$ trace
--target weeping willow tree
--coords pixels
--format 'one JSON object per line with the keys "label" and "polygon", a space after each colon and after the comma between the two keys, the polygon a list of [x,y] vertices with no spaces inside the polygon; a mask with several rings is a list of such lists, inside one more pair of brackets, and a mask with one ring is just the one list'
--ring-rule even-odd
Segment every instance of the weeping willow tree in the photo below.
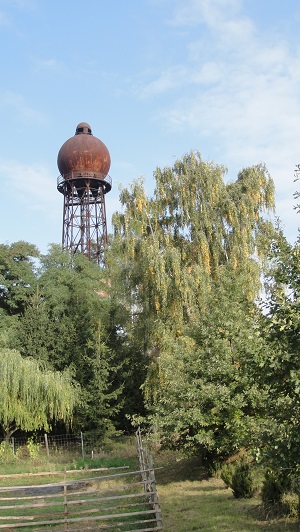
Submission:
{"label": "weeping willow tree", "polygon": [[112,245],[112,270],[117,275],[114,285],[119,287],[118,297],[124,300],[132,312],[134,328],[138,335],[142,335],[146,349],[158,342],[162,332],[158,324],[166,325],[175,333],[205,310],[206,298],[214,282],[220,278],[225,267],[231,270],[233,275],[244,275],[244,297],[252,301],[259,292],[261,271],[274,229],[272,224],[264,214],[274,208],[274,189],[273,182],[263,164],[242,170],[234,182],[224,183],[226,169],[211,162],[202,161],[200,154],[192,152],[176,162],[173,167],[161,169],[157,168],[154,174],[156,182],[154,196],[149,198],[146,193],[142,181],[137,181],[128,189],[122,190],[120,198],[124,211],[113,216],[114,234]]}
{"label": "weeping willow tree", "polygon": [[[232,372],[232,360],[238,359],[238,367],[242,367],[239,349],[250,356],[251,346],[246,351],[242,340],[235,341],[235,327],[241,331],[243,322],[248,323],[251,333],[251,319],[255,320],[255,299],[259,293],[263,269],[275,230],[269,215],[274,207],[274,184],[266,168],[262,163],[242,170],[235,181],[225,181],[226,169],[222,166],[202,160],[200,153],[191,152],[168,168],[157,168],[154,174],[156,183],[153,196],[148,197],[142,179],[121,191],[120,199],[124,210],[113,217],[114,235],[111,244],[110,270],[113,293],[123,305],[123,328],[128,342],[140,346],[140,352],[148,361],[147,379],[141,383],[147,407],[157,428],[167,432],[183,432],[185,441],[194,432],[195,440],[205,442],[207,438],[205,426],[195,424],[200,401],[182,400],[184,394],[178,391],[178,376],[173,367],[175,363],[182,378],[182,390],[188,390],[187,395],[200,398],[188,385],[195,377],[192,366],[199,367],[207,360],[207,372],[211,372],[209,360],[216,360],[215,365],[226,364],[226,377],[215,386],[226,386]],[[235,324],[235,318],[226,320],[227,308],[239,303],[241,324]],[[235,400],[235,391],[229,390],[230,410]],[[188,413],[179,421],[174,419],[175,411]],[[197,387],[203,389],[206,377],[197,378]],[[248,381],[237,368],[237,378],[241,377],[241,383]],[[220,419],[222,419],[222,401],[220,404]],[[205,434],[201,440],[199,434],[203,429]],[[207,374],[208,381],[216,375]],[[185,357],[185,345],[190,346]],[[192,421],[185,425],[188,415]],[[168,426],[162,421],[168,417]],[[213,430],[219,431],[221,427],[216,426]],[[212,445],[219,445],[213,438]]]}
{"label": "weeping willow tree", "polygon": [[67,425],[71,423],[73,410],[76,403],[77,391],[66,374],[52,371],[42,371],[39,364],[36,360],[23,358],[17,350],[1,349],[0,354],[0,422],[5,438],[9,438],[18,429],[29,431],[40,429],[49,430],[52,421],[64,421]]}

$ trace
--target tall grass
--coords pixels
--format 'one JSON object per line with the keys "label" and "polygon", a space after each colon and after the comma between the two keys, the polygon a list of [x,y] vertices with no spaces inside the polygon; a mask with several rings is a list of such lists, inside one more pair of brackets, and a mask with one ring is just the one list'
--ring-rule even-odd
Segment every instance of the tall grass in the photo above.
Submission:
{"label": "tall grass", "polygon": [[[210,477],[198,458],[187,458],[176,452],[164,452],[152,450],[156,472],[157,488],[162,512],[165,532],[219,531],[238,532],[267,531],[282,532],[299,530],[299,524],[295,518],[282,518],[272,519],[265,513],[259,496],[249,499],[234,499],[232,490],[227,488],[221,478]],[[49,458],[42,453],[35,457],[24,456],[11,462],[0,464],[0,474],[46,471],[63,471],[67,469],[88,469],[102,467],[117,467],[127,465],[132,469],[138,469],[138,463],[134,438],[118,438],[115,442],[111,442],[96,455],[87,457],[83,460],[79,455],[60,453]]]}

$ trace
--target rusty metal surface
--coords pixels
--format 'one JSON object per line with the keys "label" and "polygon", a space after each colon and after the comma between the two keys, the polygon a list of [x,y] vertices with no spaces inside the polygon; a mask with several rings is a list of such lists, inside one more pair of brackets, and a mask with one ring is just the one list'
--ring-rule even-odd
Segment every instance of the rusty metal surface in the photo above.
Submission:
{"label": "rusty metal surface", "polygon": [[[109,172],[111,161],[109,152],[106,146],[101,140],[89,133],[79,132],[65,142],[62,146],[58,154],[57,163],[60,172],[62,176],[76,172],[91,172],[100,175],[104,178]],[[89,127],[87,123],[82,123],[77,126],[77,131],[80,127],[85,126]]]}
{"label": "rusty metal surface", "polygon": [[106,217],[105,194],[111,190],[112,181],[108,173],[111,161],[108,149],[101,140],[93,136],[89,124],[82,122],[77,126],[75,135],[66,141],[62,146],[58,154],[57,162],[60,173],[57,182],[57,189],[64,195],[63,226],[62,242],[63,248],[68,249],[73,253],[84,253],[90,260],[94,260],[100,265],[104,265],[104,255],[107,244],[107,226]]}
{"label": "rusty metal surface", "polygon": [[57,188],[59,192],[65,194],[66,186],[66,182],[70,182],[69,185],[70,187],[73,183],[77,188],[81,188],[84,186],[88,186],[93,189],[94,188],[99,188],[100,185],[103,189],[104,194],[110,191],[112,187],[112,180],[111,176],[107,175],[103,176],[103,175],[99,173],[85,172],[71,172],[70,174],[60,175],[57,179]]}
{"label": "rusty metal surface", "polygon": [[65,187],[63,192],[64,196],[63,226],[62,243],[63,249],[68,249],[73,253],[83,253],[91,260],[95,261],[100,265],[104,265],[104,257],[108,239],[107,232],[106,212],[104,191],[102,185],[97,189],[92,190],[89,185],[82,182],[82,188],[78,188],[78,182],[64,180]]}
{"label": "rusty metal surface", "polygon": [[80,122],[82,123],[78,124],[76,130],[75,135],[81,133],[85,133],[92,134],[91,126],[85,122]]}

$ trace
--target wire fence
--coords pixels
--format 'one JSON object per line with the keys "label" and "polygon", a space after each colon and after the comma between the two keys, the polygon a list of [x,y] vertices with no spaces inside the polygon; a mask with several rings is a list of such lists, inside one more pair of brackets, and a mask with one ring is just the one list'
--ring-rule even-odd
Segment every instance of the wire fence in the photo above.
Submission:
{"label": "wire fence", "polygon": [[[43,472],[17,473],[0,475],[0,529],[9,531],[21,528],[38,532],[47,529],[59,532],[89,530],[94,531],[108,529],[129,532],[151,532],[163,530],[163,522],[157,490],[153,461],[143,443],[141,432],[139,428],[136,433],[136,441],[140,468],[132,470],[129,465],[112,467]],[[57,436],[44,435],[45,448],[51,449],[60,445],[64,448],[75,444],[83,451],[89,439],[81,432],[79,435]],[[11,442],[15,448],[20,444],[20,448],[26,443],[25,439],[17,438]]]}
{"label": "wire fence", "polygon": [[87,458],[94,458],[101,450],[99,447],[99,438],[95,435],[81,432],[77,434],[52,435],[45,433],[44,435],[31,437],[12,437],[8,440],[0,440],[0,444],[3,442],[11,446],[12,453],[13,455],[20,454],[24,449],[24,453],[34,447],[40,451],[44,451],[49,456],[59,452],[68,451],[80,455],[83,459]]}

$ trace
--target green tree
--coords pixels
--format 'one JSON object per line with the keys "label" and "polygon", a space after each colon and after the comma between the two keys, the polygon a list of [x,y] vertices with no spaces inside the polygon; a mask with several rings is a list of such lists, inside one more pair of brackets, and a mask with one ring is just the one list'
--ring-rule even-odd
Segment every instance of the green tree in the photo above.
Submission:
{"label": "green tree", "polygon": [[96,430],[101,435],[113,427],[112,419],[119,408],[119,397],[122,389],[116,378],[119,365],[116,354],[109,345],[110,306],[109,287],[106,271],[101,269],[82,255],[73,256],[69,253],[63,251],[57,246],[53,246],[46,256],[41,257],[41,272],[37,289],[19,321],[19,348],[23,356],[33,356],[54,370],[64,371],[67,367],[80,387],[81,399],[77,406],[74,417],[74,424],[82,430]]}
{"label": "green tree", "polygon": [[39,361],[50,368],[55,367],[50,361],[54,355],[52,350],[56,349],[57,339],[55,337],[55,327],[49,314],[47,303],[45,299],[40,292],[40,287],[37,283],[36,291],[29,300],[26,306],[23,314],[19,316],[14,328],[18,331],[15,336],[14,347],[20,350],[22,354],[29,356]]}
{"label": "green tree", "polygon": [[[170,440],[175,438],[185,448],[198,446],[212,453],[230,452],[245,440],[246,419],[257,400],[251,393],[246,370],[247,358],[253,356],[251,334],[256,319],[253,305],[261,287],[261,276],[275,230],[273,224],[265,215],[274,208],[274,186],[266,168],[261,164],[242,170],[235,181],[224,183],[225,168],[210,162],[204,162],[199,153],[190,153],[175,162],[172,168],[155,169],[156,188],[152,199],[147,196],[142,181],[137,181],[129,188],[121,191],[122,212],[113,216],[114,234],[111,244],[111,257],[109,261],[114,294],[126,310],[128,320],[122,324],[129,343],[137,347],[141,358],[148,361],[148,373],[143,389],[152,420],[160,427],[161,434]],[[240,369],[232,361],[232,349],[235,353],[234,359],[240,360]],[[256,344],[253,349],[261,349]]]}
{"label": "green tree", "polygon": [[258,318],[258,311],[255,305],[243,298],[244,279],[224,269],[223,275],[213,283],[211,290],[205,297],[206,311],[201,317],[188,325],[176,339],[164,335],[158,362],[154,359],[150,366],[145,391],[152,423],[161,435],[163,444],[169,447],[180,448],[189,453],[195,453],[207,459],[208,463],[222,460],[244,447],[249,449],[259,429],[257,418],[265,399],[264,392],[256,381],[251,361],[266,348],[264,340],[254,329],[254,324]]}
{"label": "green tree", "polygon": [[261,451],[264,462],[274,471],[278,474],[282,473],[285,478],[295,475],[299,475],[300,467],[299,457],[300,435],[300,356],[300,275],[299,270],[300,248],[300,237],[294,245],[289,244],[282,233],[280,238],[274,242],[271,257],[271,266],[267,288],[267,300],[265,304],[265,313],[260,323],[261,332],[269,345],[269,349],[260,353],[256,360],[257,379],[268,393],[265,403],[264,420],[257,446]]}
{"label": "green tree", "polygon": [[0,244],[0,307],[2,314],[13,315],[19,315],[24,311],[26,304],[31,296],[34,292],[37,280],[36,275],[36,269],[34,259],[39,258],[39,252],[35,246],[26,242],[20,241],[10,245]]}
{"label": "green tree", "polygon": [[51,423],[57,421],[62,421],[67,424],[71,424],[73,411],[79,391],[73,385],[68,375],[48,370],[44,371],[36,361],[28,358],[24,359],[16,350],[0,349],[0,423],[4,434],[7,439],[17,430],[31,431],[39,429],[49,430]]}
{"label": "green tree", "polygon": [[157,169],[155,173],[156,185],[154,198],[147,198],[142,182],[135,182],[131,188],[123,190],[120,197],[125,212],[113,215],[114,237],[112,244],[112,260],[110,264],[114,286],[119,299],[131,312],[131,320],[136,335],[143,343],[144,352],[160,342],[155,326],[161,321],[172,330],[174,335],[197,314],[204,312],[203,294],[210,290],[211,283],[218,278],[220,268],[226,264],[237,273],[242,272],[247,279],[245,283],[245,296],[251,300],[259,293],[262,261],[266,255],[273,229],[272,223],[266,219],[263,212],[274,207],[273,183],[265,167],[260,165],[241,171],[236,181],[225,184],[223,180],[225,169],[220,166],[202,161],[200,153],[191,153],[176,162],[172,168]]}
{"label": "green tree", "polygon": [[147,358],[140,349],[140,342],[135,342],[136,336],[132,334],[128,335],[128,329],[127,324],[130,319],[128,314],[128,309],[122,305],[113,295],[111,299],[110,322],[108,341],[108,346],[112,351],[116,353],[119,366],[119,370],[115,376],[116,385],[122,387],[122,402],[119,401],[120,410],[115,417],[115,422],[118,429],[128,433],[132,432],[132,421],[138,419],[145,415],[145,410],[143,393],[141,387],[145,380],[147,372],[148,362]]}
{"label": "green tree", "polygon": [[38,259],[39,253],[36,247],[28,243],[20,241],[10,245],[0,244],[0,347],[14,348],[16,344],[16,340],[18,336],[18,316],[22,314],[35,289],[37,278],[35,259]]}

